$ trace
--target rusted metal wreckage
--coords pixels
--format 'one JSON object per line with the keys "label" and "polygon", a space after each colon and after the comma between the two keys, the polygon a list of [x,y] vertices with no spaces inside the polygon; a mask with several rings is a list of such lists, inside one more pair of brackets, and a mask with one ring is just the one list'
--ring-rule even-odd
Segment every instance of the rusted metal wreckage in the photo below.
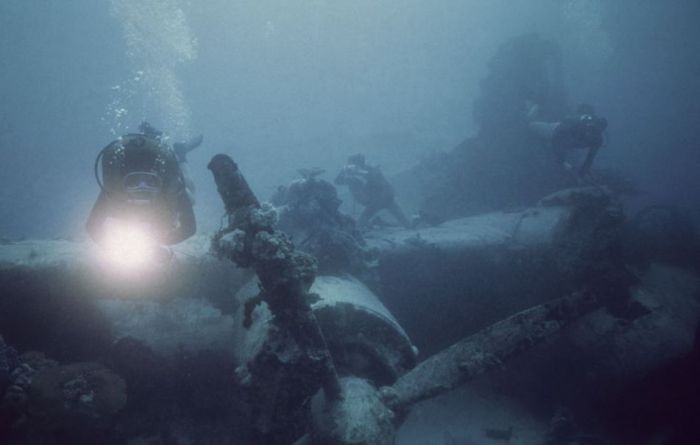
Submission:
{"label": "rusted metal wreckage", "polygon": [[[204,353],[217,353],[200,359],[209,379],[213,368],[222,376],[218,385],[241,387],[247,396],[225,407],[246,417],[227,432],[210,429],[220,439],[227,434],[237,443],[306,444],[391,444],[414,404],[439,395],[481,375],[502,372],[511,359],[520,361],[560,337],[559,332],[596,330],[590,341],[611,340],[609,349],[585,355],[607,366],[606,373],[624,375],[649,369],[692,348],[692,335],[700,312],[691,299],[665,291],[651,291],[634,284],[618,249],[623,218],[616,201],[600,188],[569,189],[543,199],[537,206],[510,212],[497,212],[449,221],[417,230],[385,229],[368,234],[365,247],[378,255],[370,281],[342,273],[318,275],[314,258],[298,250],[288,236],[276,229],[276,212],[255,197],[232,158],[219,154],[209,163],[230,221],[212,240],[204,236],[183,244],[168,267],[133,280],[107,276],[84,244],[65,241],[19,241],[0,246],[0,332],[7,343],[22,351],[39,350],[62,363],[93,361],[112,369],[91,373],[105,378],[74,378],[56,383],[61,369],[98,369],[93,365],[46,368],[42,375],[52,377],[50,389],[53,418],[41,428],[53,428],[63,419],[86,412],[82,406],[61,404],[59,383],[71,386],[71,394],[103,385],[95,400],[117,393],[103,416],[141,419],[148,414],[121,396],[148,400],[150,388],[130,387],[158,375],[166,383],[186,356],[192,360]],[[620,320],[605,313],[649,314],[620,328]],[[164,424],[163,428],[192,439],[204,433],[195,426],[189,432]],[[17,376],[25,381],[29,406],[35,406],[29,374]],[[50,361],[31,356],[27,369]],[[679,281],[680,275],[662,277],[660,282]],[[150,402],[156,414],[161,408],[156,397]],[[109,419],[100,419],[100,428],[109,428]],[[547,354],[559,361],[556,347]],[[182,371],[182,381],[190,382],[189,373]],[[132,435],[143,437],[145,433],[137,428]],[[120,426],[126,439],[133,433]],[[221,424],[237,423],[228,416]],[[230,371],[220,361],[234,363]],[[81,408],[67,413],[65,406]],[[83,424],[95,423],[88,415]],[[211,394],[202,392],[207,404]],[[229,397],[240,396],[238,388]]]}
{"label": "rusted metal wreckage", "polygon": [[[209,165],[230,218],[229,227],[219,233],[213,243],[214,250],[240,266],[253,268],[259,280],[259,298],[269,309],[269,315],[261,319],[267,326],[254,354],[247,353],[247,371],[262,393],[268,393],[267,402],[295,406],[289,399],[297,400],[295,409],[306,410],[305,401],[312,397],[311,418],[306,435],[296,443],[381,445],[394,443],[395,430],[412,404],[436,396],[500,365],[506,360],[553,335],[573,320],[620,297],[582,287],[560,298],[526,309],[495,323],[435,354],[411,369],[414,351],[406,347],[407,336],[377,299],[372,303],[381,308],[378,312],[362,301],[362,296],[372,292],[350,278],[345,278],[343,285],[320,286],[316,301],[336,299],[382,321],[396,346],[403,346],[403,366],[397,366],[390,353],[368,344],[363,351],[373,350],[371,357],[393,371],[392,378],[382,381],[376,370],[381,367],[352,368],[336,345],[335,353],[329,349],[314,311],[314,261],[296,250],[285,235],[274,228],[274,218],[258,202],[235,163],[226,155],[217,155]],[[573,235],[572,228],[583,218],[596,220],[587,229],[588,242],[600,231],[615,230],[615,221],[620,218],[607,195],[601,190],[587,190],[551,197],[536,215],[519,214],[504,218],[514,223],[512,236],[520,236],[519,243],[545,246],[558,237]],[[285,391],[286,401],[278,394],[269,394],[269,381],[271,366],[274,374],[286,374],[286,378],[299,381],[294,391]],[[583,240],[560,239],[562,253],[583,268]],[[463,245],[451,238],[442,240],[446,248],[464,252],[465,246],[480,249],[493,243],[493,238],[462,239]],[[392,243],[393,248],[383,249],[387,256],[420,255],[421,243]],[[268,424],[278,428],[285,423],[280,419],[268,419]],[[597,288],[619,291],[619,287],[598,284]],[[344,362],[339,371],[334,364],[334,355]],[[528,216],[542,219],[530,227]],[[328,295],[334,291],[345,292],[346,296]],[[282,417],[300,418],[287,411]],[[589,270],[575,270],[573,274],[590,273]],[[353,338],[363,337],[363,332],[354,332]],[[578,200],[577,207],[567,205]],[[600,270],[598,279],[605,279]],[[253,335],[261,335],[258,329]]]}

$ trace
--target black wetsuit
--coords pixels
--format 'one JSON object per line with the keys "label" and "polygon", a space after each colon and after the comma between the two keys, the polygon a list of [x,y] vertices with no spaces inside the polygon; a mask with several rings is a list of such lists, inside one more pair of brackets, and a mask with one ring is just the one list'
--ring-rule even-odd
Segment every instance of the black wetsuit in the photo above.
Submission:
{"label": "black wetsuit", "polygon": [[385,209],[390,212],[399,223],[405,227],[411,227],[409,222],[394,200],[395,196],[393,188],[385,178],[378,167],[373,167],[365,165],[360,166],[351,164],[343,168],[341,172],[335,180],[335,183],[339,185],[347,185],[353,197],[357,202],[365,207],[358,220],[359,227],[366,227],[370,219],[380,211]]}
{"label": "black wetsuit", "polygon": [[558,162],[564,163],[566,155],[566,151],[570,149],[588,149],[589,151],[583,163],[579,169],[579,174],[583,175],[587,174],[592,165],[593,161],[604,141],[603,136],[603,132],[607,126],[607,122],[605,119],[587,115],[582,115],[564,119],[557,126],[552,137],[551,141],[555,156]]}
{"label": "black wetsuit", "polygon": [[[197,228],[191,200],[186,190],[185,182],[174,152],[157,138],[137,134],[125,136],[121,141],[116,141],[105,149],[102,161],[104,185],[91,212],[86,225],[87,230],[92,239],[98,242],[102,239],[105,223],[109,217],[120,220],[135,220],[148,225],[158,236],[157,242],[167,245],[179,243],[193,235]],[[123,182],[126,175],[133,172],[152,172],[162,180],[162,188],[147,204],[135,203],[124,189]]]}

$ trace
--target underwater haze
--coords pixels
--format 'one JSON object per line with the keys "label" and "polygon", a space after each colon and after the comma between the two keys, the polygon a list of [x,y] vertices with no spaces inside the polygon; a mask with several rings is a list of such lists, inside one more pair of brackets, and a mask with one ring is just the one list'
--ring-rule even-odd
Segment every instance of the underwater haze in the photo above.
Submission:
{"label": "underwater haze", "polygon": [[0,0],[0,444],[208,445],[688,445],[700,443],[700,28],[699,0]]}
{"label": "underwater haze", "polygon": [[0,233],[6,237],[78,237],[98,189],[91,168],[98,151],[118,135],[135,130],[144,119],[176,138],[202,133],[206,143],[191,155],[190,163],[198,190],[197,212],[202,228],[215,228],[222,213],[205,165],[214,153],[227,152],[244,167],[255,190],[264,197],[296,176],[296,168],[319,166],[333,176],[348,155],[363,151],[389,175],[403,171],[431,152],[448,150],[475,132],[471,106],[492,55],[509,37],[534,32],[556,42],[562,48],[564,73],[572,103],[591,102],[610,122],[608,147],[599,155],[600,164],[621,170],[653,197],[696,208],[698,192],[698,119],[700,115],[700,40],[696,26],[699,6],[693,0],[672,2],[571,0],[567,1],[320,1],[39,0],[4,0],[0,6],[0,55],[3,65],[0,81],[0,144],[3,156],[0,190]]}

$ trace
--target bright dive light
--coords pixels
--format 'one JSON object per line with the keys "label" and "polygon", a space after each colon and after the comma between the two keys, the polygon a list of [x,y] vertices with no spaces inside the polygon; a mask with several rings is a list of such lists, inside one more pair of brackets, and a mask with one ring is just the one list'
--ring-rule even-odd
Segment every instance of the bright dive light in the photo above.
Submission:
{"label": "bright dive light", "polygon": [[142,267],[150,263],[154,260],[155,252],[155,244],[145,227],[137,224],[121,221],[114,221],[114,224],[109,224],[106,228],[104,240],[101,244],[110,262],[124,269],[134,269]]}

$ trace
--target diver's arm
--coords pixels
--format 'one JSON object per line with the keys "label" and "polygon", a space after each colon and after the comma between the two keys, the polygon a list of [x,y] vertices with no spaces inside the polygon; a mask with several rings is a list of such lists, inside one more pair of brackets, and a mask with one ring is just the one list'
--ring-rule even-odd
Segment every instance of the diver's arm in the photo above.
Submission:
{"label": "diver's arm", "polygon": [[194,137],[189,140],[180,142],[174,144],[175,146],[179,146],[186,151],[190,151],[196,148],[202,144],[203,140],[203,135],[201,134],[195,137]]}
{"label": "diver's arm", "polygon": [[86,229],[91,239],[95,242],[99,242],[105,222],[109,213],[109,199],[104,191],[101,191],[91,211],[86,224]]}
{"label": "diver's arm", "polygon": [[581,166],[579,170],[579,176],[584,176],[588,174],[595,158],[600,147],[601,146],[594,146],[589,148],[589,150],[585,160]]}
{"label": "diver's arm", "polygon": [[344,166],[341,170],[336,178],[335,177],[334,183],[337,185],[347,185],[349,177],[349,166]]}
{"label": "diver's arm", "polygon": [[348,185],[356,181],[361,180],[366,180],[369,175],[369,170],[362,169],[357,166],[349,164],[343,167],[338,175],[335,180],[335,185]]}
{"label": "diver's arm", "polygon": [[186,163],[187,153],[191,151],[201,145],[203,141],[203,136],[201,134],[187,141],[177,142],[173,144],[173,149],[175,153],[179,163]]}
{"label": "diver's arm", "polygon": [[183,192],[178,195],[177,212],[179,225],[169,233],[167,235],[163,241],[166,245],[176,244],[187,239],[196,233],[196,222],[192,204],[187,194]]}
{"label": "diver's arm", "polygon": [[528,123],[528,127],[531,133],[543,140],[548,141],[552,141],[561,124],[562,123],[556,122],[550,122],[534,121]]}

